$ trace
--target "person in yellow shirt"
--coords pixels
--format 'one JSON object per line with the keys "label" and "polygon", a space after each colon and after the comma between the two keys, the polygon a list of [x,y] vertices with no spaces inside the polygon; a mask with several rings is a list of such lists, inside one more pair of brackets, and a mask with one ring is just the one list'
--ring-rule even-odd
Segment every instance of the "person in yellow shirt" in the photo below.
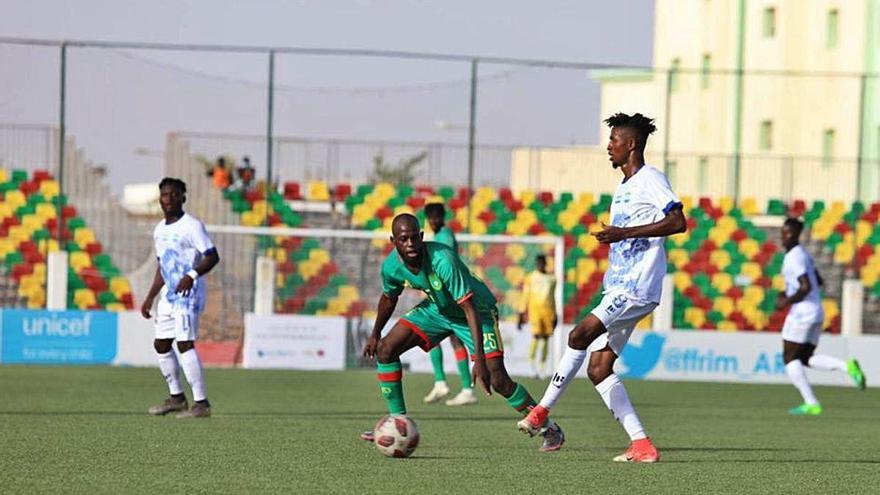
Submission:
{"label": "person in yellow shirt", "polygon": [[[558,320],[556,309],[555,296],[556,280],[553,274],[547,272],[547,261],[545,255],[541,254],[535,258],[535,270],[525,276],[522,292],[522,302],[518,325],[520,331],[527,319],[531,327],[533,338],[531,342],[529,353],[529,361],[535,377],[542,379],[548,356],[548,340],[553,333]],[[539,346],[541,349],[541,357],[539,362],[535,360]]]}

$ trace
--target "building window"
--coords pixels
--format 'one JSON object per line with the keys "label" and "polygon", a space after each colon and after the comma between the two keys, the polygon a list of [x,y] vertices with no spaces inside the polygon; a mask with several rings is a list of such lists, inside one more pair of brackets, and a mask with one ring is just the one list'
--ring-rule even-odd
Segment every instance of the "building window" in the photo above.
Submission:
{"label": "building window", "polygon": [[838,19],[839,15],[837,9],[833,9],[827,12],[826,27],[826,47],[830,49],[836,48],[838,44]]}
{"label": "building window", "polygon": [[711,69],[711,55],[707,53],[703,55],[702,59],[701,76],[701,89],[707,89],[710,87]]}
{"label": "building window", "polygon": [[708,157],[704,156],[699,157],[697,175],[697,183],[698,191],[704,192],[707,186],[708,178]]}
{"label": "building window", "polygon": [[677,91],[679,88],[679,74],[681,62],[679,58],[672,59],[671,65],[669,69],[668,82],[670,91],[673,92]]}
{"label": "building window", "polygon": [[833,164],[834,157],[835,137],[835,133],[834,129],[827,129],[823,132],[822,151],[822,165],[827,168]]}
{"label": "building window", "polygon": [[771,120],[766,120],[761,122],[760,128],[759,149],[762,151],[768,151],[772,149],[773,142],[772,141],[773,124]]}
{"label": "building window", "polygon": [[762,31],[763,37],[767,38],[771,38],[775,36],[776,32],[776,11],[775,7],[768,7],[763,10],[762,21]]}

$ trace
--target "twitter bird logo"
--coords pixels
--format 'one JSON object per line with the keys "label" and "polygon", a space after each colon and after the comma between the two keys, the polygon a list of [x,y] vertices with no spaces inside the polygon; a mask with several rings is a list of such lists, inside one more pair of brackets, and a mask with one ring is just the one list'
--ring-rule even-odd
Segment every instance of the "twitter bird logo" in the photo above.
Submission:
{"label": "twitter bird logo", "polygon": [[659,360],[666,337],[654,332],[645,335],[640,346],[636,346],[631,343],[626,344],[621,356],[622,362],[626,369],[622,376],[626,378],[643,378],[655,367]]}

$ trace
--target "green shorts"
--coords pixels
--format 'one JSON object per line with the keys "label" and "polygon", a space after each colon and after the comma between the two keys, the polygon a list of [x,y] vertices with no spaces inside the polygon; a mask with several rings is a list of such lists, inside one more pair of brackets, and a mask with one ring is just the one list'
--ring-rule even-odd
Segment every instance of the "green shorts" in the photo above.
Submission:
{"label": "green shorts", "polygon": [[[449,335],[454,335],[460,339],[473,359],[474,351],[474,344],[471,333],[466,321],[452,320],[438,312],[435,305],[426,301],[418,305],[406,313],[398,322],[409,328],[421,338],[424,342],[419,346],[427,352]],[[478,312],[483,335],[483,348],[486,360],[503,356],[503,344],[498,326],[497,308],[493,308],[490,312]]]}

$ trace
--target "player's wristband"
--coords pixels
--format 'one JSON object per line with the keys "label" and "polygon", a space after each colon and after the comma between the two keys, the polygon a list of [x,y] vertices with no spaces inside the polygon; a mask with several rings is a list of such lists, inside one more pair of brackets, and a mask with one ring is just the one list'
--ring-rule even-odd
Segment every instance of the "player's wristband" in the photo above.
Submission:
{"label": "player's wristband", "polygon": [[197,278],[198,280],[199,275],[198,273],[195,269],[191,269],[191,270],[187,272],[187,276],[189,276],[194,282]]}

